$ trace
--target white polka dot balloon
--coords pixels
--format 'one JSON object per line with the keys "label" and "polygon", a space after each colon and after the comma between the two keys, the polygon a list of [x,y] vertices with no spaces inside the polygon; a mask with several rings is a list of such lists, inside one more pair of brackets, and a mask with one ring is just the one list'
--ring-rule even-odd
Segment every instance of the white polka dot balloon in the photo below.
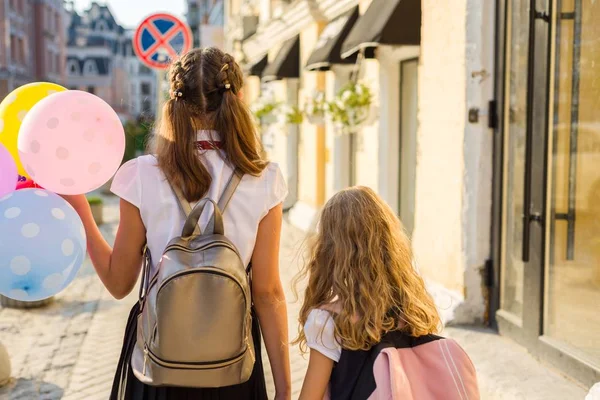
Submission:
{"label": "white polka dot balloon", "polygon": [[124,154],[125,146],[125,139],[123,126],[118,116],[107,103],[98,97],[86,92],[78,91],[66,91],[49,96],[36,104],[27,114],[19,131],[18,148],[20,159],[25,169],[32,179],[41,186],[55,193],[72,195],[90,192],[104,185],[114,174],[120,165]]}
{"label": "white polka dot balloon", "polygon": [[22,189],[0,199],[0,259],[0,294],[21,301],[37,301],[53,296],[66,288],[76,275],[84,260],[86,252],[86,238],[82,222],[75,210],[61,197],[48,191],[37,189]]}

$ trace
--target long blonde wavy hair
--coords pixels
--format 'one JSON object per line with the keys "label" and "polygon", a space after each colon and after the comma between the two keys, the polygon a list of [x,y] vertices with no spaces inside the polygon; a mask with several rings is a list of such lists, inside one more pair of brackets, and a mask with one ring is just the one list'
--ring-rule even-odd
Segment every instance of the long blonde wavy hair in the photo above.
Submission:
{"label": "long blonde wavy hair", "polygon": [[334,309],[335,335],[337,340],[345,350],[367,350],[381,341],[382,336],[389,331],[401,330],[412,336],[420,336],[438,332],[441,325],[440,318],[432,298],[426,290],[424,281],[412,265],[413,257],[409,240],[400,221],[389,206],[369,187],[353,187],[335,194],[323,208],[318,227],[318,231],[310,248],[309,259],[297,279],[297,284],[307,277],[308,281],[299,319],[299,337],[293,342],[306,352],[306,339],[303,329],[310,311],[316,308]]}

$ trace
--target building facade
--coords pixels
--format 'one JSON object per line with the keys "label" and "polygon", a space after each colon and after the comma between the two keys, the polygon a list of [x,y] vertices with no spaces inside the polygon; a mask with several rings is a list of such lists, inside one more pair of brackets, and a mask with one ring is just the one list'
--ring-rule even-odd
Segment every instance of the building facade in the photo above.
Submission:
{"label": "building facade", "polygon": [[109,7],[94,2],[81,16],[71,5],[68,10],[70,21],[68,32],[68,40],[66,66],[68,84],[70,89],[87,91],[102,98],[125,120],[137,118],[141,116],[152,118],[156,112],[156,77],[154,72],[142,65],[132,50],[132,33],[118,24]]}
{"label": "building facade", "polygon": [[600,147],[594,144],[600,128],[595,107],[598,96],[596,35],[600,8],[594,0],[540,2],[535,10],[527,0],[459,0],[446,5],[432,0],[228,0],[225,6],[227,46],[245,66],[248,75],[244,96],[251,105],[266,97],[303,109],[317,91],[330,101],[350,79],[365,83],[373,93],[372,118],[354,130],[340,135],[331,120],[305,120],[294,125],[261,122],[261,133],[268,156],[281,165],[291,190],[285,205],[291,222],[306,230],[314,229],[317,215],[326,200],[337,191],[353,184],[373,187],[399,215],[412,239],[416,265],[425,277],[446,322],[486,324],[526,347],[531,353],[587,386],[600,380],[600,342],[595,339],[596,305],[600,294],[598,231],[600,171],[592,166]]}
{"label": "building facade", "polygon": [[65,66],[66,56],[66,22],[67,16],[65,12],[62,0],[37,0],[33,2],[33,7],[35,30],[34,43],[36,64],[36,80],[41,81],[46,81],[65,84],[66,79],[66,70]]}
{"label": "building facade", "polygon": [[66,44],[65,39],[65,14],[60,0],[5,0],[0,6],[0,98],[4,97],[14,89],[25,84],[36,81],[47,81],[59,84],[65,84],[64,61]]}
{"label": "building facade", "polygon": [[223,48],[225,40],[224,31],[224,0],[187,0],[187,21],[194,38],[194,47],[214,47]]}

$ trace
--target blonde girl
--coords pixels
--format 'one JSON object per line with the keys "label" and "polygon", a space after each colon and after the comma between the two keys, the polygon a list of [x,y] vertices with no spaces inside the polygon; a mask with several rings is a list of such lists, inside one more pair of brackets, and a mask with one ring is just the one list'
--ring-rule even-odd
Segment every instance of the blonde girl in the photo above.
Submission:
{"label": "blonde girl", "polygon": [[310,250],[310,258],[301,276],[308,276],[308,282],[299,319],[301,328],[296,342],[304,349],[310,348],[310,360],[300,399],[305,400],[322,399],[329,391],[333,398],[345,398],[351,392],[356,393],[360,366],[358,361],[389,332],[400,331],[414,337],[436,333],[440,325],[440,319],[433,300],[426,291],[424,281],[413,267],[411,246],[401,223],[388,205],[371,188],[355,187],[337,193],[325,206],[320,217],[317,234]]}

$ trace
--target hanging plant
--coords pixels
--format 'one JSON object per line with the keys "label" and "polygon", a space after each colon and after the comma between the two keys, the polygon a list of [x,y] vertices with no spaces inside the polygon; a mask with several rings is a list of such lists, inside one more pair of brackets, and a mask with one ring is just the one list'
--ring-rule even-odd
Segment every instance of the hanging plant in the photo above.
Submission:
{"label": "hanging plant", "polygon": [[311,123],[319,125],[324,123],[326,113],[327,109],[327,103],[325,97],[325,93],[321,91],[316,91],[313,95],[307,102],[304,110],[306,115],[308,119]]}
{"label": "hanging plant", "polygon": [[277,117],[276,112],[279,106],[279,103],[273,100],[261,98],[259,98],[252,104],[251,109],[254,116],[258,122],[267,125],[277,122]]}
{"label": "hanging plant", "polygon": [[303,123],[304,119],[304,114],[302,110],[297,106],[291,106],[286,104],[282,106],[283,117],[286,124],[292,124],[299,125]]}
{"label": "hanging plant", "polygon": [[359,82],[348,82],[338,93],[332,102],[327,103],[327,110],[330,115],[333,122],[342,133],[351,133],[368,121],[370,116],[373,96],[370,88],[366,85]]}

